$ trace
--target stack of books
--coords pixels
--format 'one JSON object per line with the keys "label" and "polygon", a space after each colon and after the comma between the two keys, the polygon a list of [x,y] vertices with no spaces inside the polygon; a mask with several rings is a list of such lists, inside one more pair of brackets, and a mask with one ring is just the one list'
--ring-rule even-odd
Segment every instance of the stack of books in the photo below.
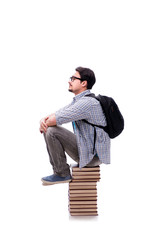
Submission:
{"label": "stack of books", "polygon": [[98,215],[97,208],[97,183],[100,179],[100,168],[98,165],[97,167],[93,167],[89,168],[86,167],[81,169],[78,167],[72,167],[72,180],[69,184],[69,211],[72,217],[73,216],[96,216]]}

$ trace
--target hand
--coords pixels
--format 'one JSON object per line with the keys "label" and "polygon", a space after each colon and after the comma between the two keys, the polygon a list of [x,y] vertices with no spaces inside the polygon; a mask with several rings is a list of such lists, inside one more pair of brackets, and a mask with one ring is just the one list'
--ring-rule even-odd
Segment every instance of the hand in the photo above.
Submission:
{"label": "hand", "polygon": [[45,117],[47,118],[42,118],[40,121],[40,128],[39,129],[42,134],[43,132],[46,133],[48,127],[46,123],[46,122],[49,117]]}
{"label": "hand", "polygon": [[46,123],[48,127],[53,126],[57,125],[56,124],[56,120],[54,112],[53,114],[49,115],[45,122]]}

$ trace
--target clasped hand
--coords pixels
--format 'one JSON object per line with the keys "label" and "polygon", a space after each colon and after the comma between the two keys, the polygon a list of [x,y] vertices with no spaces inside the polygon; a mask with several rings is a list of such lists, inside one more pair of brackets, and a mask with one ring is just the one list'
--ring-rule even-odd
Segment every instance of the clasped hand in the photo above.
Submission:
{"label": "clasped hand", "polygon": [[42,118],[40,121],[40,128],[39,129],[42,134],[43,132],[46,133],[48,126],[46,122],[47,121],[49,117],[45,117],[47,118]]}
{"label": "clasped hand", "polygon": [[42,134],[43,132],[46,133],[47,132],[47,128],[51,126],[56,126],[56,121],[55,114],[54,113],[46,117],[41,119],[40,122],[40,128],[39,129]]}

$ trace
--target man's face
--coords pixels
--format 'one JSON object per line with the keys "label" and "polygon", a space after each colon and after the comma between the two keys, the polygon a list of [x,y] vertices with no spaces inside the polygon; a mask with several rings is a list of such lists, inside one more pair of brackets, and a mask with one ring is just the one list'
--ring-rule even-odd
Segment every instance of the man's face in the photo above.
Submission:
{"label": "man's face", "polygon": [[[68,89],[69,91],[74,93],[76,95],[80,93],[85,90],[87,89],[84,89],[84,86],[86,81],[82,82],[81,83],[81,79],[80,81],[81,77],[79,73],[79,72],[76,71],[72,77],[72,81],[71,78],[69,82],[68,81],[69,85],[69,89]],[[75,79],[78,78],[80,79]]]}

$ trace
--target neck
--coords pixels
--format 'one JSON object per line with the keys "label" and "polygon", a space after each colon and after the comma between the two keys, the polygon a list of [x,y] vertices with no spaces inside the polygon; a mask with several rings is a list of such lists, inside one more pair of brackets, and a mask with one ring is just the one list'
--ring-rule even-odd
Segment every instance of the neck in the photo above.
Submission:
{"label": "neck", "polygon": [[88,89],[85,89],[81,90],[83,89],[80,90],[76,92],[74,92],[75,96],[87,90]]}

